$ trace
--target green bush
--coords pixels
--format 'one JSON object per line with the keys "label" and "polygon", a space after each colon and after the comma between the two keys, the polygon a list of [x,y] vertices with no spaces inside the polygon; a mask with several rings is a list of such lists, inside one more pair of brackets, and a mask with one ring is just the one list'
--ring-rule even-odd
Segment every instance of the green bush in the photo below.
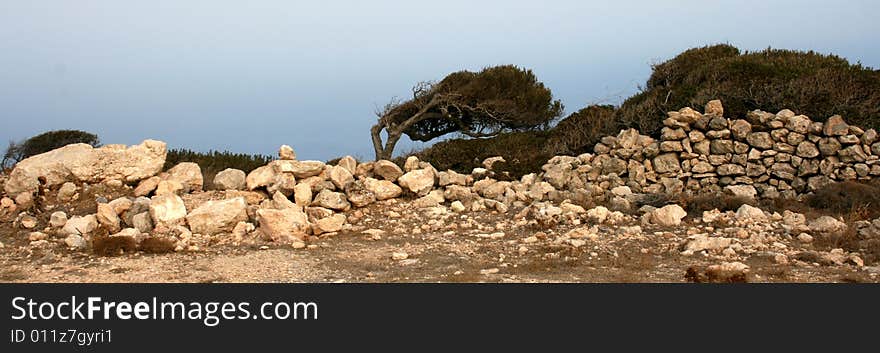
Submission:
{"label": "green bush", "polygon": [[227,168],[239,169],[247,173],[258,167],[265,165],[274,159],[272,156],[258,154],[254,155],[249,154],[214,151],[210,151],[206,153],[193,151],[185,149],[173,149],[168,151],[166,158],[164,169],[166,170],[182,162],[193,162],[199,165],[204,175],[212,175]]}
{"label": "green bush", "polygon": [[541,166],[553,155],[546,152],[544,146],[548,139],[550,133],[546,131],[528,131],[520,132],[504,133],[492,138],[482,139],[454,139],[440,142],[415,154],[420,160],[430,162],[436,169],[441,171],[449,169],[468,174],[476,167],[482,167],[482,161],[487,158],[495,156],[503,156],[507,162],[494,164],[493,169],[499,174],[507,172],[511,178],[517,179],[526,174],[539,171]]}
{"label": "green bush", "polygon": [[634,127],[646,134],[657,135],[667,112],[686,107],[702,108],[710,99],[722,99],[725,110],[725,116],[729,118],[744,117],[748,111],[759,109],[772,112],[788,109],[820,121],[834,114],[841,114],[849,123],[865,127],[880,127],[880,72],[865,67],[860,64],[852,64],[838,56],[799,51],[771,49],[743,54],[736,48],[729,45],[716,45],[687,50],[671,60],[654,66],[653,71],[643,91],[625,100],[615,116],[620,127]]}
{"label": "green bush", "polygon": [[571,114],[556,125],[550,132],[550,136],[544,147],[546,153],[550,155],[575,155],[586,152],[592,152],[592,148],[603,136],[616,135],[622,126],[614,119],[615,107],[608,105],[592,105]]}

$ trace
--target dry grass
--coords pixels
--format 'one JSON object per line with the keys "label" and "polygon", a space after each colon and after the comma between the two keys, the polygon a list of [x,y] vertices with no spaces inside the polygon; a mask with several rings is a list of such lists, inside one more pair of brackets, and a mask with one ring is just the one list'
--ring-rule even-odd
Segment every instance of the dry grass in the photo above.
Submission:
{"label": "dry grass", "polygon": [[750,198],[727,195],[704,194],[704,195],[689,196],[689,195],[681,197],[678,202],[687,212],[693,216],[701,216],[703,211],[709,211],[715,209],[723,212],[728,211],[735,211],[744,204],[755,205],[755,200]]}
{"label": "dry grass", "polygon": [[147,253],[159,254],[164,253],[168,253],[173,252],[176,246],[174,241],[171,239],[159,237],[150,237],[143,240],[140,245],[140,250]]}

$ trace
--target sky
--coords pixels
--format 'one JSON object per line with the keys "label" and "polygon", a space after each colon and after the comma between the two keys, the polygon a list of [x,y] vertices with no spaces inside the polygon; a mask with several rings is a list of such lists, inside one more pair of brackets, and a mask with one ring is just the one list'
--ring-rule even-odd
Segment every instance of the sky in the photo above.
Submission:
{"label": "sky", "polygon": [[[441,79],[450,72],[511,63],[532,70],[572,112],[593,103],[617,104],[640,88],[649,76],[651,64],[662,62],[689,48],[724,42],[749,51],[771,47],[832,53],[873,68],[880,68],[880,1],[725,1],[584,1],[570,0],[441,1],[153,0],[149,1],[93,0],[0,0],[0,141],[21,140],[48,130],[75,129],[97,133],[104,143],[135,144],[149,138],[166,141],[170,148],[274,154],[282,143],[292,145],[301,159],[326,160],[347,154],[366,160],[373,157],[369,129],[376,119],[374,111],[395,97],[409,97],[411,86],[420,81]],[[425,145],[404,140],[396,147],[399,154]]]}

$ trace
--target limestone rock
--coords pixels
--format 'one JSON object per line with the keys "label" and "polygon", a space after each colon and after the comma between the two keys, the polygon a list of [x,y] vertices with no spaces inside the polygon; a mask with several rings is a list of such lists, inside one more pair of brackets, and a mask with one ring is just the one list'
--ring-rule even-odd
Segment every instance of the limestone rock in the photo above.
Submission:
{"label": "limestone rock", "polygon": [[192,232],[205,235],[212,235],[222,233],[228,233],[232,231],[237,223],[249,220],[246,209],[247,205],[244,197],[236,197],[231,199],[223,200],[208,201],[193,210],[186,216],[186,220]]}
{"label": "limestone rock", "polygon": [[676,226],[680,224],[682,220],[687,214],[683,208],[678,205],[667,205],[651,212],[651,223],[663,226]]}
{"label": "limestone rock", "polygon": [[335,166],[330,168],[329,177],[331,181],[335,185],[337,189],[344,190],[350,183],[354,182],[354,178],[350,171],[343,167],[339,166]]}
{"label": "limestone rock", "polygon": [[847,225],[832,217],[828,216],[822,216],[810,222],[809,225],[810,230],[817,233],[831,233],[843,231],[847,229]]}
{"label": "limestone rock", "polygon": [[172,194],[170,195],[166,195],[154,196],[151,200],[149,208],[150,215],[154,224],[170,224],[182,221],[187,216],[187,211],[182,199],[177,195]]}
{"label": "limestone rock", "polygon": [[834,115],[827,120],[824,124],[823,133],[827,136],[843,136],[849,134],[849,126],[843,119],[840,115]]}
{"label": "limestone rock", "polygon": [[325,189],[318,193],[314,198],[311,204],[315,206],[324,207],[329,209],[338,210],[345,210],[349,208],[350,204],[347,199],[344,193],[335,192]]}
{"label": "limestone rock", "polygon": [[200,168],[198,164],[191,162],[181,162],[167,171],[168,175],[168,180],[178,181],[182,186],[183,192],[187,193],[195,191],[201,191],[203,188],[203,176]]}
{"label": "limestone rock", "polygon": [[278,152],[279,158],[282,160],[296,160],[297,156],[295,152],[291,146],[287,145],[281,145]]}
{"label": "limestone rock", "polygon": [[246,177],[246,185],[248,190],[254,190],[258,188],[268,186],[275,182],[276,173],[272,165],[267,165],[256,168],[249,173]]}
{"label": "limestone rock", "polygon": [[318,235],[324,233],[337,232],[341,230],[347,218],[342,214],[334,214],[334,215],[324,218],[317,220],[312,226],[312,230],[313,234]]}
{"label": "limestone rock", "polygon": [[246,175],[242,170],[230,168],[227,168],[215,175],[213,182],[214,187],[219,190],[243,190],[247,188]]}
{"label": "limestone rock", "polygon": [[68,219],[67,214],[62,211],[56,211],[51,214],[49,222],[50,226],[54,228],[62,228],[67,223]]}
{"label": "limestone rock", "polygon": [[433,187],[435,183],[435,176],[433,171],[428,169],[419,169],[408,172],[399,178],[398,181],[399,185],[418,195],[426,195]]}
{"label": "limestone rock", "polygon": [[310,228],[306,214],[300,210],[291,208],[281,210],[271,209],[259,209],[256,213],[260,231],[269,239],[273,241],[279,241],[304,240]]}
{"label": "limestone rock", "polygon": [[129,147],[118,145],[107,145],[97,148],[84,144],[72,144],[44,153],[30,157],[17,163],[4,186],[6,193],[10,195],[36,191],[40,184],[38,178],[43,177],[46,181],[46,186],[51,187],[68,181],[94,183],[102,182],[106,180],[120,180],[126,182],[135,182],[156,175],[164,165],[166,154],[166,144],[160,141],[146,140],[140,144]]}
{"label": "limestone rock", "polygon": [[751,206],[747,204],[742,204],[738,209],[736,213],[736,219],[743,221],[763,221],[767,220],[767,217],[762,210],[756,207]]}
{"label": "limestone rock", "polygon": [[83,235],[88,234],[94,231],[98,226],[97,218],[93,215],[87,215],[85,216],[75,216],[69,219],[66,223],[62,229],[62,234],[72,234]]}
{"label": "limestone rock", "polygon": [[379,180],[371,178],[367,178],[364,182],[366,189],[373,193],[378,201],[399,197],[402,193],[402,188],[388,180]]}
{"label": "limestone rock", "polygon": [[66,182],[58,189],[57,197],[58,201],[62,202],[66,202],[75,201],[77,194],[77,188],[75,184],[71,182]]}
{"label": "limestone rock", "polygon": [[96,218],[98,222],[111,232],[116,232],[120,230],[120,220],[116,212],[110,204],[106,203],[99,203],[97,206]]}
{"label": "limestone rock", "polygon": [[394,163],[390,161],[386,160],[378,160],[373,165],[373,173],[378,176],[382,177],[383,179],[388,181],[395,182],[400,177],[404,174],[402,169]]}

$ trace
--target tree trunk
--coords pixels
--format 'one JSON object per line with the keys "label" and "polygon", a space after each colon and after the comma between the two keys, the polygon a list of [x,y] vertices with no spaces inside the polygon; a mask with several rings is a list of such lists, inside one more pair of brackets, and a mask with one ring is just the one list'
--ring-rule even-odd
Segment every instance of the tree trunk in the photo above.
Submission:
{"label": "tree trunk", "polygon": [[402,131],[399,131],[385,128],[388,134],[388,140],[383,144],[381,138],[381,132],[384,126],[378,123],[371,128],[371,134],[376,160],[390,160],[393,155],[393,151],[397,143],[402,135]]}

